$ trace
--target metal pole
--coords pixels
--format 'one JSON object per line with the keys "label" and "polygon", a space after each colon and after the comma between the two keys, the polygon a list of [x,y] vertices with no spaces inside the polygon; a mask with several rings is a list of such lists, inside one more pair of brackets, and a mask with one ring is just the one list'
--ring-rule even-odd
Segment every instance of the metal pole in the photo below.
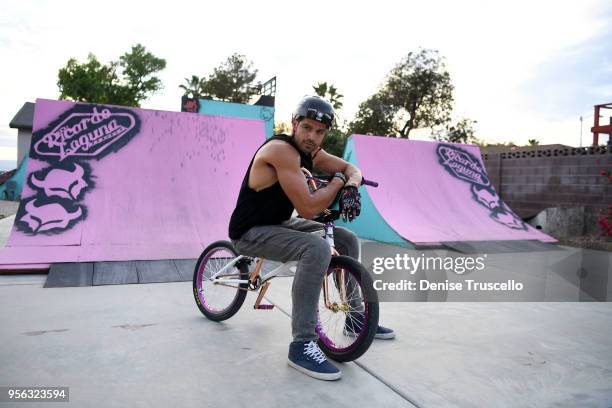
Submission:
{"label": "metal pole", "polygon": [[600,108],[599,104],[595,106],[594,121],[594,129],[595,129],[593,133],[593,141],[592,145],[594,146],[598,146],[598,142],[599,132],[598,134],[597,129],[599,126]]}
{"label": "metal pole", "polygon": [[580,116],[580,147],[582,147],[582,134],[583,122],[583,118],[584,117]]}

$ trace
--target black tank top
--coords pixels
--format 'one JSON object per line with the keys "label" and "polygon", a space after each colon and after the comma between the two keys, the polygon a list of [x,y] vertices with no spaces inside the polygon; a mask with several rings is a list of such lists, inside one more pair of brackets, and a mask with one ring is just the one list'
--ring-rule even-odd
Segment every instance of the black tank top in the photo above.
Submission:
{"label": "black tank top", "polygon": [[[239,239],[246,231],[255,226],[262,225],[276,225],[290,218],[293,211],[294,207],[290,200],[285,193],[278,181],[271,186],[257,192],[248,186],[249,174],[255,158],[256,152],[249,165],[242,183],[236,206],[231,217],[229,227],[229,237],[234,240]],[[310,172],[313,169],[312,158],[298,149],[294,141],[293,137],[281,134],[272,137],[265,142],[257,151],[266,144],[274,140],[281,140],[288,143],[295,148],[300,155],[301,161],[301,167],[306,167]]]}

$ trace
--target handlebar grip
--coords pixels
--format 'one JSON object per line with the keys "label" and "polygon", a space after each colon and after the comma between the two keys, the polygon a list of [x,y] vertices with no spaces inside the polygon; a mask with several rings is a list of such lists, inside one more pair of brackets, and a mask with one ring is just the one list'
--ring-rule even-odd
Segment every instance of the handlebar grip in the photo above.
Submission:
{"label": "handlebar grip", "polygon": [[366,185],[374,187],[378,187],[379,184],[378,183],[373,181],[367,180],[364,178],[362,178],[362,185]]}

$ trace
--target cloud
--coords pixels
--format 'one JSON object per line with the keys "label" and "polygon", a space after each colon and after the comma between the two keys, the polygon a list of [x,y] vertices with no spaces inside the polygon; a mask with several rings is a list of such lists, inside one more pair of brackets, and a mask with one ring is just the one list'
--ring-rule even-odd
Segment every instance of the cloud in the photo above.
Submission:
{"label": "cloud", "polygon": [[[521,90],[524,94],[524,99],[532,109],[537,109],[546,120],[561,120],[571,115],[578,117],[579,113],[592,111],[592,107],[596,104],[612,102],[612,41],[612,28],[578,45],[556,52],[536,68],[533,77],[523,85]],[[612,19],[610,17],[608,26],[612,26]]]}
{"label": "cloud", "polygon": [[1,136],[0,134],[0,147],[14,147],[16,148],[17,143],[16,139],[16,135],[9,136],[5,136],[3,133]]}
{"label": "cloud", "polygon": [[611,26],[602,1],[571,2],[520,0],[505,3],[469,0],[458,2],[432,0],[427,2],[353,1],[350,7],[340,2],[314,0],[299,13],[287,2],[265,0],[261,2],[244,1],[216,2],[187,1],[173,5],[148,5],[144,15],[140,3],[110,0],[93,8],[84,2],[23,0],[6,4],[0,17],[0,54],[3,58],[3,76],[0,80],[0,111],[5,113],[0,123],[0,134],[15,135],[6,125],[25,101],[37,98],[58,98],[57,72],[71,56],[83,61],[91,51],[103,62],[116,59],[138,41],[156,55],[167,60],[169,66],[159,74],[166,88],[143,103],[143,108],[179,111],[181,91],[177,86],[192,74],[206,75],[233,52],[243,53],[253,60],[263,82],[276,75],[278,84],[276,120],[288,121],[295,104],[318,81],[332,81],[345,96],[341,118],[351,120],[360,102],[374,93],[390,69],[410,51],[422,47],[438,49],[447,58],[456,92],[456,114],[478,120],[479,136],[488,139],[524,141],[535,136],[556,137],[575,133],[568,117],[578,118],[585,108],[597,103],[606,90],[601,83],[610,79],[603,62],[612,50],[595,31]]}

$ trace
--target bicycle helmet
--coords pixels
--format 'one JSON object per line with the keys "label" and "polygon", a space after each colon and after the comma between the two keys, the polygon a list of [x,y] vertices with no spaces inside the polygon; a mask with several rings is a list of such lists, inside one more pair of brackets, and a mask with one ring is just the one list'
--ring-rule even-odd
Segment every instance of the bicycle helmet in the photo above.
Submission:
{"label": "bicycle helmet", "polygon": [[294,113],[293,118],[298,121],[305,118],[314,120],[324,124],[328,129],[332,127],[334,121],[335,115],[334,109],[330,103],[324,99],[318,96],[305,96],[298,104]]}

